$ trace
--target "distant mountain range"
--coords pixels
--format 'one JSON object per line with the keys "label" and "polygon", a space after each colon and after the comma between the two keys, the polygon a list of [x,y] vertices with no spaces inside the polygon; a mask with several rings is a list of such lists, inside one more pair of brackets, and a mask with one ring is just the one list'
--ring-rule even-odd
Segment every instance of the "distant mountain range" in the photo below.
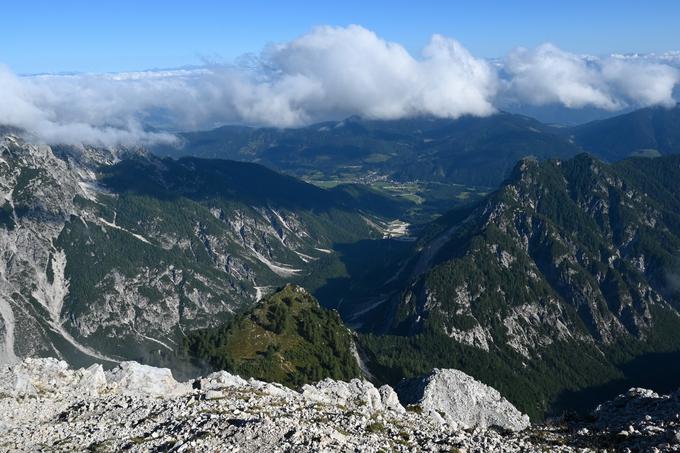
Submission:
{"label": "distant mountain range", "polygon": [[671,109],[659,108],[650,108],[638,110],[605,120],[597,121],[570,129],[569,133],[583,149],[604,160],[615,161],[633,155],[662,155],[680,153],[680,106]]}
{"label": "distant mountain range", "polygon": [[647,108],[623,115],[574,127],[561,127],[544,124],[530,117],[502,112],[488,117],[463,117],[456,120],[429,118],[377,121],[351,117],[343,121],[323,123],[297,129],[256,128],[229,126],[210,131],[179,134],[183,143],[178,147],[164,146],[151,149],[155,153],[175,157],[188,155],[200,157],[221,158],[258,162],[277,170],[308,179],[323,178],[340,178],[343,174],[366,175],[376,173],[400,181],[418,180],[495,187],[506,177],[520,158],[530,156],[541,159],[572,157],[584,151],[606,161],[615,161],[640,153],[668,154],[680,152],[677,123],[680,116],[680,106],[669,109],[659,107]]}

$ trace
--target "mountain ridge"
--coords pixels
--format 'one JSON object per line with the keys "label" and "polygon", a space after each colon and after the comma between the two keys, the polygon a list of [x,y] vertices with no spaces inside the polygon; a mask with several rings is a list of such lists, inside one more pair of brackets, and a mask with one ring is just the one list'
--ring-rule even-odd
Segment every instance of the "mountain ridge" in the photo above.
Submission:
{"label": "mountain ridge", "polygon": [[[417,252],[402,275],[404,282],[373,315],[361,344],[374,364],[374,372],[387,381],[420,373],[427,368],[451,364],[491,384],[534,418],[549,406],[548,401],[568,389],[575,390],[624,378],[620,365],[648,353],[678,351],[680,347],[675,334],[680,322],[677,291],[669,289],[666,278],[680,249],[677,185],[666,185],[680,175],[680,155],[652,159],[636,158],[609,165],[585,154],[566,161],[522,161],[501,189],[473,207],[454,211],[424,233]],[[389,329],[369,333],[388,315],[393,319]],[[543,409],[527,406],[521,401],[542,401]],[[428,256],[423,270],[414,273],[422,256]],[[528,384],[534,388],[533,396],[521,395]]]}
{"label": "mountain ridge", "polygon": [[486,117],[465,116],[455,120],[429,117],[419,117],[396,120],[367,120],[355,116],[341,121],[321,123],[294,129],[263,128],[240,126],[226,126],[209,131],[179,133],[182,143],[179,147],[163,146],[152,148],[153,152],[174,157],[188,155],[262,162],[280,171],[312,179],[317,178],[320,171],[326,179],[339,176],[338,167],[354,167],[363,175],[375,172],[399,181],[419,180],[430,181],[443,181],[482,186],[496,186],[504,179],[519,159],[532,155],[541,159],[572,157],[586,150],[603,160],[614,161],[629,157],[635,153],[656,150],[662,154],[679,152],[678,139],[674,134],[680,121],[676,107],[650,107],[613,117],[568,127],[554,127],[525,115],[502,112]]}
{"label": "mountain ridge", "polygon": [[333,261],[333,243],[382,236],[379,217],[351,205],[352,199],[342,192],[327,191],[253,164],[188,160],[166,161],[132,150],[109,150],[87,147],[36,146],[6,135],[0,143],[0,196],[2,212],[0,234],[3,251],[0,267],[2,359],[59,353],[75,363],[87,363],[93,359],[117,361],[124,357],[155,361],[172,352],[184,328],[215,325],[268,290],[289,279],[307,276],[317,260]]}
{"label": "mountain ridge", "polygon": [[[313,385],[306,385],[299,391],[219,371],[189,382],[177,382],[169,370],[126,361],[105,372],[100,364],[76,370],[53,358],[25,360],[12,366],[0,365],[0,448],[13,450],[59,449],[109,451],[146,451],[150,449],[211,450],[228,447],[251,452],[281,448],[299,451],[337,450],[342,451],[382,451],[386,448],[401,452],[417,450],[449,451],[453,448],[468,451],[502,450],[511,452],[580,451],[594,449],[673,450],[678,444],[678,393],[660,395],[650,390],[635,388],[598,406],[589,418],[566,417],[547,424],[529,425],[528,420],[492,389],[456,370],[435,370],[414,385],[422,388],[411,395],[397,395],[390,386],[375,387],[368,382],[357,379],[347,382],[328,379]],[[398,398],[414,397],[417,403],[404,407]]]}

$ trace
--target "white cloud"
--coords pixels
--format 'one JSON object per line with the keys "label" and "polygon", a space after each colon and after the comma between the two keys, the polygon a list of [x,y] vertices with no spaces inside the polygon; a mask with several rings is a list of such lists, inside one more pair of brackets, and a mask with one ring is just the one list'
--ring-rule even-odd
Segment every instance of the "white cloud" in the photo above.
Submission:
{"label": "white cloud", "polygon": [[268,60],[283,74],[281,82],[290,82],[291,78],[298,77],[307,82],[306,86],[313,87],[297,106],[300,111],[310,114],[356,113],[373,118],[395,118],[419,114],[428,114],[454,118],[465,114],[488,115],[494,111],[491,101],[496,91],[496,74],[485,61],[475,58],[457,41],[438,35],[434,36],[424,50],[422,59],[415,59],[401,45],[384,41],[372,32],[357,25],[345,28],[320,27],[292,42],[274,46],[267,53]]}
{"label": "white cloud", "polygon": [[[100,145],[129,144],[143,144],[174,140],[172,134],[144,132],[137,114],[120,114],[125,100],[120,98],[119,93],[110,93],[111,87],[95,80],[104,80],[97,76],[65,76],[17,77],[4,66],[0,67],[0,124],[18,127],[27,131],[41,141],[53,143],[90,143]],[[130,105],[127,111],[134,107]]]}
{"label": "white cloud", "polygon": [[465,114],[486,115],[493,112],[492,100],[497,86],[496,74],[485,61],[475,58],[455,40],[435,35],[419,59],[414,58],[401,45],[385,41],[369,30],[358,26],[344,27],[319,27],[291,42],[271,46],[265,50],[254,69],[212,66],[194,70],[128,73],[122,74],[15,77],[6,68],[0,72],[0,95],[4,101],[0,111],[0,122],[29,130],[45,141],[79,142],[84,141],[102,144],[146,142],[171,139],[168,135],[144,132],[142,125],[161,123],[165,126],[177,129],[205,128],[231,122],[240,122],[280,126],[295,126],[317,120],[357,114],[372,118],[397,118],[410,115],[427,114],[454,118]]}
{"label": "white cloud", "polygon": [[138,144],[174,140],[168,132],[150,132],[150,126],[163,130],[185,130],[209,128],[228,123],[292,126],[355,114],[370,118],[389,119],[423,114],[454,118],[467,114],[484,116],[495,112],[494,104],[502,98],[535,105],[558,103],[571,108],[589,106],[615,110],[631,105],[673,104],[672,92],[680,77],[677,70],[665,63],[676,60],[658,57],[654,59],[618,56],[603,59],[574,55],[547,44],[532,50],[518,49],[494,65],[471,55],[458,41],[435,34],[419,56],[413,56],[400,44],[389,42],[360,26],[319,27],[292,41],[269,46],[260,55],[249,60],[250,65],[212,66],[191,69],[107,74],[50,75],[18,77],[5,67],[0,68],[0,123],[22,128],[31,132],[40,140],[53,143]]}
{"label": "white cloud", "polygon": [[673,98],[673,89],[680,80],[680,71],[668,65],[650,61],[638,61],[613,57],[601,61],[601,70],[603,78],[629,103],[636,105],[658,105],[673,106],[676,102]]}
{"label": "white cloud", "polygon": [[551,44],[545,44],[531,50],[518,49],[510,53],[503,64],[507,76],[504,94],[519,101],[534,105],[561,104],[569,108],[594,107],[612,111],[619,110],[628,106],[675,105],[672,95],[674,86],[680,81],[680,70],[650,59],[626,58],[615,56],[604,58],[576,55],[562,50]]}

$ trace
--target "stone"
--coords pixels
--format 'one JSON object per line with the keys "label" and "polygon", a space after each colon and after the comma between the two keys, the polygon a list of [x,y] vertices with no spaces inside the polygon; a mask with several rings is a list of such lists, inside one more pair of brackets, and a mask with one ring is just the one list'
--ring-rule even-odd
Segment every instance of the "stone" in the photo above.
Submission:
{"label": "stone", "polygon": [[106,372],[106,378],[108,383],[116,386],[120,392],[131,394],[143,394],[155,396],[177,396],[192,392],[191,384],[186,383],[180,384],[174,379],[170,370],[166,368],[157,368],[140,364],[136,362],[129,361],[120,363],[118,367]]}
{"label": "stone", "polygon": [[[500,415],[513,413],[492,389],[455,370],[436,370],[425,378],[415,381],[423,386],[419,402],[423,412],[406,411],[391,386],[377,388],[369,382],[358,379],[345,382],[330,379],[304,386],[301,392],[281,386],[220,372],[184,383],[175,382],[170,370],[126,362],[105,373],[99,364],[75,371],[56,359],[29,359],[0,367],[0,451],[84,451],[96,449],[139,452],[172,449],[176,451],[236,451],[250,453],[265,451],[294,451],[299,452],[340,451],[376,452],[380,451],[481,452],[492,451],[537,453],[547,451],[570,453],[594,450],[601,439],[616,436],[617,450],[624,451],[676,450],[680,441],[679,400],[647,391],[636,391],[600,405],[595,413],[595,421],[579,421],[531,426],[520,432],[502,431],[489,427],[500,426]],[[475,426],[455,421],[451,414],[456,406]],[[402,402],[404,386],[399,386]]]}
{"label": "stone", "polygon": [[496,390],[476,380],[470,376],[458,370],[450,369],[435,369],[428,375],[419,379],[415,379],[402,383],[397,390],[403,404],[416,404],[435,421],[439,423],[456,424],[463,428],[487,428],[496,426],[506,430],[515,431],[520,431],[530,427],[529,417],[518,410]]}
{"label": "stone", "polygon": [[247,381],[239,376],[233,375],[225,371],[219,371],[209,375],[205,378],[199,380],[201,389],[208,390],[212,390],[228,388],[237,388],[247,386]]}
{"label": "stone", "polygon": [[359,411],[371,414],[375,412],[384,410],[381,395],[375,387],[369,382],[354,378],[349,382],[336,381],[327,378],[313,385],[304,385],[302,389],[302,395],[309,400],[321,403],[328,404],[341,405]]}
{"label": "stone", "polygon": [[224,394],[222,391],[214,390],[207,390],[205,394],[205,399],[210,400],[212,400],[224,398]]}
{"label": "stone", "polygon": [[404,413],[405,411],[404,407],[401,404],[396,393],[393,388],[388,385],[383,385],[378,389],[381,399],[382,404],[385,409],[394,411],[398,413]]}

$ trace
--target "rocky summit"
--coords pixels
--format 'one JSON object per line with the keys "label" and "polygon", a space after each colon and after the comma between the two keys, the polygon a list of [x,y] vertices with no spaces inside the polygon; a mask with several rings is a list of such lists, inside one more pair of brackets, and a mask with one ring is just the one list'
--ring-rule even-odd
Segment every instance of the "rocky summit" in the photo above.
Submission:
{"label": "rocky summit", "polygon": [[680,393],[662,397],[648,390],[634,389],[613,401],[600,405],[589,420],[562,421],[552,425],[530,426],[523,415],[499,397],[497,392],[456,370],[437,370],[412,386],[423,390],[420,403],[403,406],[394,390],[387,385],[376,389],[371,383],[357,379],[347,382],[327,379],[313,385],[307,384],[299,392],[284,386],[241,377],[222,371],[185,383],[176,382],[169,370],[126,361],[106,372],[99,364],[73,371],[63,360],[47,359],[30,359],[0,368],[0,451],[246,451],[440,451],[475,452],[498,451],[596,451],[601,448],[637,450],[641,449],[680,450],[680,431],[676,431],[680,409]]}

